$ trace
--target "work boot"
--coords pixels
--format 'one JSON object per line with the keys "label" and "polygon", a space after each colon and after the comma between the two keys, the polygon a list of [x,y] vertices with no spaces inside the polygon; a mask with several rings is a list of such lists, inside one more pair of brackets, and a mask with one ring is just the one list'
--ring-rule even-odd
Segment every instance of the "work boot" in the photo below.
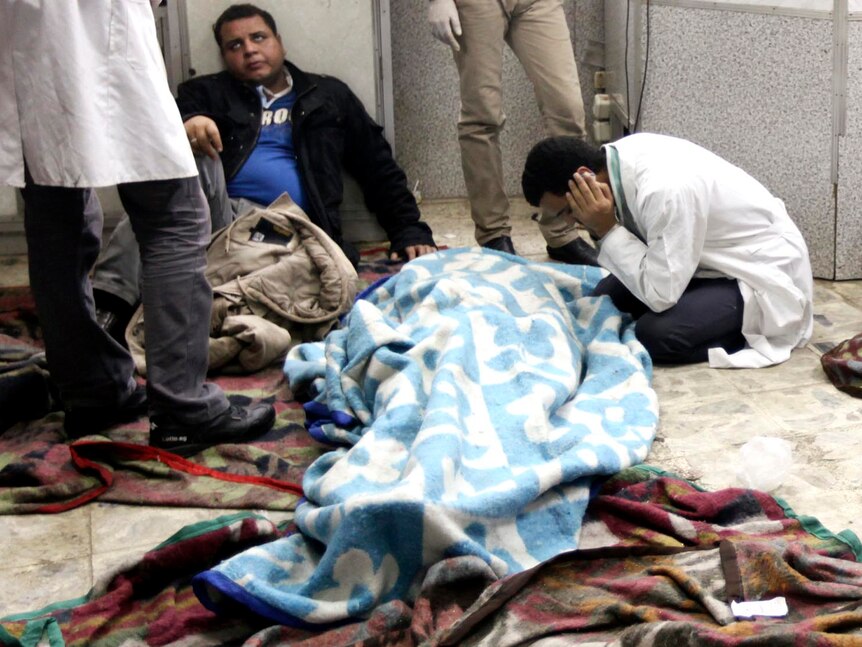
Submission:
{"label": "work boot", "polygon": [[503,235],[496,238],[494,238],[481,244],[482,247],[508,253],[513,255],[517,255],[511,239],[509,236]]}
{"label": "work boot", "polygon": [[271,405],[263,403],[247,407],[232,405],[224,412],[211,421],[200,424],[184,424],[173,421],[167,416],[151,416],[149,441],[150,445],[186,457],[197,453],[213,445],[224,444],[243,443],[254,439],[264,434],[273,426],[275,418],[275,408]]}
{"label": "work boot", "polygon": [[135,389],[122,404],[114,406],[68,408],[65,413],[64,428],[68,438],[75,439],[91,434],[95,434],[112,427],[122,424],[132,422],[147,414],[148,404],[145,385],[138,385]]}
{"label": "work boot", "polygon": [[546,247],[547,254],[553,260],[565,263],[572,264],[594,266],[599,266],[598,259],[598,251],[583,239],[579,237],[559,247]]}

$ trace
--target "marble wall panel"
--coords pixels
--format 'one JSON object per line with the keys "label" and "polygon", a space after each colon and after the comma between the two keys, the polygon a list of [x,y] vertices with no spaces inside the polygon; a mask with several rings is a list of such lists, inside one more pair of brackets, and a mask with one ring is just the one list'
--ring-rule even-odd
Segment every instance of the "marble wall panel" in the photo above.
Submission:
{"label": "marble wall panel", "polygon": [[828,20],[749,13],[660,6],[653,6],[650,10],[649,54],[640,130],[681,136],[703,145],[748,171],[784,201],[808,243],[815,277],[833,278],[835,226],[835,205],[831,180],[832,104],[832,22]]}
{"label": "marble wall panel", "polygon": [[850,21],[848,28],[848,70],[846,133],[840,143],[837,223],[835,273],[836,279],[862,279],[862,195],[862,21]]}

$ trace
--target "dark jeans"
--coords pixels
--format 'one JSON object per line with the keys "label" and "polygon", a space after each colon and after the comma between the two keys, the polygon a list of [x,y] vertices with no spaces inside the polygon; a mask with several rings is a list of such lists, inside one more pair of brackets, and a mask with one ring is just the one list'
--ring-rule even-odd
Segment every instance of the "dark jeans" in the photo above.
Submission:
{"label": "dark jeans", "polygon": [[598,283],[594,296],[608,295],[619,310],[630,314],[636,322],[635,333],[656,364],[687,364],[707,361],[709,348],[721,347],[731,354],[745,347],[745,339],[742,333],[743,300],[736,280],[723,278],[711,279],[693,278],[674,307],[660,313],[653,312],[630,292],[615,276],[610,275]]}
{"label": "dark jeans", "polygon": [[[146,353],[150,414],[170,414],[177,422],[192,424],[209,421],[229,407],[226,397],[218,387],[205,381],[208,364],[208,337],[213,295],[205,277],[205,250],[210,233],[208,212],[197,178],[189,178],[124,184],[117,187],[124,207],[129,214],[142,259],[142,295],[145,313]],[[21,191],[25,201],[25,227],[28,246],[30,281],[44,335],[48,366],[67,407],[113,406],[122,403],[134,389],[133,362],[128,352],[113,340],[96,322],[89,274],[99,253],[103,214],[94,190],[34,185],[28,176],[28,185]]]}

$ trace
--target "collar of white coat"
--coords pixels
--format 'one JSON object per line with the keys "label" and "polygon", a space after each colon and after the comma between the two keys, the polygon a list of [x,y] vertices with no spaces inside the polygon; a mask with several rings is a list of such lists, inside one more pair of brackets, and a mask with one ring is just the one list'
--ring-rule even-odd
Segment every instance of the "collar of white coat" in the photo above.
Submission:
{"label": "collar of white coat", "polygon": [[270,107],[275,101],[288,94],[293,90],[293,80],[286,66],[284,66],[283,71],[287,85],[285,89],[277,93],[271,93],[262,85],[256,86],[256,89],[261,100],[262,107],[265,109]]}
{"label": "collar of white coat", "polygon": [[614,199],[617,221],[644,243],[644,238],[638,228],[625,196],[635,197],[636,189],[633,178],[636,175],[632,172],[622,173],[622,164],[616,147],[612,144],[606,144],[604,148],[606,153],[606,162],[609,179]]}

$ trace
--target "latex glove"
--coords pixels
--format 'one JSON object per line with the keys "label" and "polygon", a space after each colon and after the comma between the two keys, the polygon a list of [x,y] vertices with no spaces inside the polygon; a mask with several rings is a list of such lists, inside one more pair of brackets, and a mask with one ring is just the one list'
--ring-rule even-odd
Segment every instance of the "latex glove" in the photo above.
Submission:
{"label": "latex glove", "polygon": [[460,51],[460,47],[456,38],[461,36],[462,32],[459,15],[454,0],[430,0],[428,11],[428,18],[433,36],[456,51]]}

